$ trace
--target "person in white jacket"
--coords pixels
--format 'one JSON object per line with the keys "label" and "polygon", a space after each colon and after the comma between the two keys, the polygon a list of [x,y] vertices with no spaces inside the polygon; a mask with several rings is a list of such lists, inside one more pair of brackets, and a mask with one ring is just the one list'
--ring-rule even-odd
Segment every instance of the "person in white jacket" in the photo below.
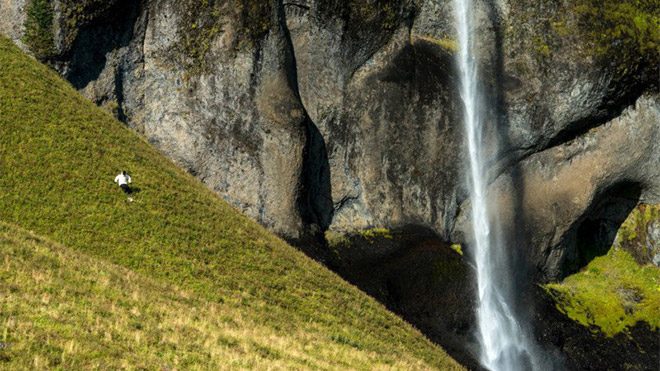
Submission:
{"label": "person in white jacket", "polygon": [[118,184],[120,188],[124,191],[125,194],[130,195],[132,191],[128,184],[132,182],[131,176],[127,174],[127,171],[123,171],[115,177],[114,182]]}

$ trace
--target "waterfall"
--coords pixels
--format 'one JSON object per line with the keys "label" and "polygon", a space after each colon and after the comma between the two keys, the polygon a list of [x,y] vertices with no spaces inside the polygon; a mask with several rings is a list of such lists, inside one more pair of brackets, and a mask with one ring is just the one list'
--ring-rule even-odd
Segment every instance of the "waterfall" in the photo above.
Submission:
{"label": "waterfall", "polygon": [[503,244],[496,236],[496,227],[489,218],[491,212],[486,197],[486,170],[484,166],[483,140],[482,135],[484,130],[481,116],[482,108],[479,90],[478,65],[474,44],[473,11],[472,0],[454,0],[455,18],[459,42],[458,63],[460,71],[460,93],[464,106],[464,123],[469,152],[470,171],[469,178],[471,197],[472,226],[474,239],[472,256],[476,267],[478,290],[477,314],[478,328],[478,339],[481,349],[480,361],[484,367],[494,371],[509,371],[539,369],[526,333],[517,319],[512,308],[512,295],[509,290],[512,277]]}

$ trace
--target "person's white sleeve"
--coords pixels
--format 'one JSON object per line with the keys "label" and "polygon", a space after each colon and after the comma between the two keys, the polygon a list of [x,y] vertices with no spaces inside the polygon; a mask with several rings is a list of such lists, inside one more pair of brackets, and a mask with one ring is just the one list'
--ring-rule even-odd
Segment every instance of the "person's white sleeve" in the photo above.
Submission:
{"label": "person's white sleeve", "polygon": [[116,184],[119,180],[119,176],[116,176],[114,180],[114,181]]}
{"label": "person's white sleeve", "polygon": [[132,178],[131,177],[127,175],[127,181],[128,183],[132,183]]}

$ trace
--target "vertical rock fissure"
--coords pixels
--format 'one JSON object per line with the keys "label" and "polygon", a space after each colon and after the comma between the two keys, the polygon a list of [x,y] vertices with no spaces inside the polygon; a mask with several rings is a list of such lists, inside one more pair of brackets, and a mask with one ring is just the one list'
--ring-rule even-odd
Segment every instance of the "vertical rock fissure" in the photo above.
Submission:
{"label": "vertical rock fissure", "polygon": [[323,232],[327,230],[331,222],[333,214],[333,204],[331,195],[330,174],[327,151],[324,138],[316,125],[311,119],[303,102],[299,90],[297,65],[294,47],[287,24],[285,9],[285,4],[281,0],[277,2],[278,15],[278,25],[284,34],[287,51],[287,75],[295,96],[303,110],[304,119],[303,123],[305,136],[305,146],[303,152],[303,162],[300,177],[301,188],[298,197],[298,209],[303,222],[307,228],[307,233],[314,237],[321,238]]}

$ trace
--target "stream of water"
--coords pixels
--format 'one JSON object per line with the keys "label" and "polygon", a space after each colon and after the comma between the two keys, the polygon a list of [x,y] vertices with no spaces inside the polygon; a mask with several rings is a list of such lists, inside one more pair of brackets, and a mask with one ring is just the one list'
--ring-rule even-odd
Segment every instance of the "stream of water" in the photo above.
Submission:
{"label": "stream of water", "polygon": [[478,338],[481,350],[480,361],[483,366],[494,371],[510,371],[536,369],[540,368],[532,355],[531,347],[520,324],[511,308],[512,296],[508,289],[512,276],[503,246],[493,232],[496,227],[489,219],[489,215],[493,215],[486,197],[486,171],[484,164],[483,122],[481,116],[483,110],[479,85],[479,75],[475,44],[473,0],[454,0],[455,19],[459,44],[458,62],[461,82],[460,94],[464,104],[464,127],[469,149],[472,225],[474,238],[472,255],[476,268],[478,288],[477,318],[478,322]]}

